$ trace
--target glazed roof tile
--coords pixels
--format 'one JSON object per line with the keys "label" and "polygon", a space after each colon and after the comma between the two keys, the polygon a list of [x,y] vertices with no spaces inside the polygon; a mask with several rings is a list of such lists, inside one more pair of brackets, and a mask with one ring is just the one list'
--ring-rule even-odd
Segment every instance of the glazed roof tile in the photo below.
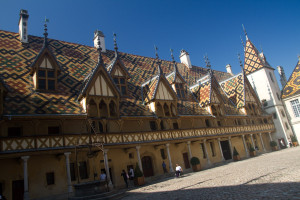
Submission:
{"label": "glazed roof tile", "polygon": [[286,98],[291,96],[300,94],[300,62],[299,60],[291,75],[289,79],[284,87],[282,91],[282,98]]}

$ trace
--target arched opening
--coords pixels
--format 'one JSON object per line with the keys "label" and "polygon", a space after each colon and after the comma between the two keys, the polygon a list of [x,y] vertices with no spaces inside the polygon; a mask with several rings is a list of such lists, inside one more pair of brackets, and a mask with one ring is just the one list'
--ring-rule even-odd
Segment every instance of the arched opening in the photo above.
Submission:
{"label": "arched opening", "polygon": [[171,108],[172,116],[176,116],[176,109],[173,103],[171,103]]}
{"label": "arched opening", "polygon": [[164,116],[163,111],[163,109],[160,103],[157,103],[156,108],[156,112],[157,116],[162,117]]}
{"label": "arched opening", "polygon": [[110,117],[117,117],[117,112],[116,103],[115,105],[114,101],[111,101],[109,105]]}
{"label": "arched opening", "polygon": [[216,108],[213,104],[211,107],[212,111],[212,113],[214,116],[218,116],[218,113]]}
{"label": "arched opening", "polygon": [[142,164],[143,172],[145,177],[149,177],[154,175],[153,170],[152,164],[152,160],[150,156],[144,156],[142,159]]}
{"label": "arched opening", "polygon": [[170,116],[170,113],[168,105],[167,105],[165,102],[164,107],[165,116]]}
{"label": "arched opening", "polygon": [[93,117],[97,117],[97,106],[94,100],[90,100],[87,106],[87,108],[88,116]]}
{"label": "arched opening", "polygon": [[99,132],[102,133],[104,132],[103,126],[102,122],[98,122]]}
{"label": "arched opening", "polygon": [[102,100],[99,105],[100,115],[100,117],[108,117],[108,112],[106,103]]}
{"label": "arched opening", "polygon": [[207,127],[210,127],[211,125],[209,119],[205,119],[205,123]]}

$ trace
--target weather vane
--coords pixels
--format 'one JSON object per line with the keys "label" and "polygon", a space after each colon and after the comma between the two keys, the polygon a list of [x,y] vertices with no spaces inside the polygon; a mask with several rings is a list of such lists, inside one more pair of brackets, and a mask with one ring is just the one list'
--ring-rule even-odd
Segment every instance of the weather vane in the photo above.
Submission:
{"label": "weather vane", "polygon": [[175,62],[175,60],[173,54],[173,49],[170,49],[171,53],[171,57],[173,62]]}
{"label": "weather vane", "polygon": [[156,45],[154,45],[155,51],[156,59],[159,59],[158,53],[158,49]]}

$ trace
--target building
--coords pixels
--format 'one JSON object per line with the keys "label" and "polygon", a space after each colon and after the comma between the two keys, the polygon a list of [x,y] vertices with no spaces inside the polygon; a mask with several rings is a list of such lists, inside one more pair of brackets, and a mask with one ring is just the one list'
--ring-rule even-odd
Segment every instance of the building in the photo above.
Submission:
{"label": "building", "polygon": [[[286,108],[288,114],[287,117],[288,117],[293,130],[299,142],[300,134],[300,105],[299,100],[300,102],[300,95],[299,84],[300,86],[299,80],[300,72],[299,74],[300,65],[300,61],[298,61],[288,81],[286,81],[286,77],[282,67],[277,68],[279,69],[279,70],[281,81],[283,88],[281,96]],[[289,124],[286,124],[287,129],[289,126]]]}
{"label": "building", "polygon": [[244,47],[245,55],[244,67],[247,77],[255,91],[262,104],[265,111],[273,116],[274,123],[277,130],[272,134],[273,139],[278,142],[277,143],[280,148],[286,148],[291,140],[293,133],[292,129],[289,127],[289,123],[284,105],[281,98],[281,92],[277,81],[274,72],[275,69],[271,67],[269,63],[267,62],[266,57],[263,52],[260,53],[248,37],[248,36],[245,30],[246,39],[246,43]]}
{"label": "building", "polygon": [[270,150],[270,143],[275,126],[271,115],[265,113],[244,71],[236,75],[228,73],[212,70],[207,59],[207,68],[192,66],[188,52],[183,50],[180,54],[181,63],[159,59],[158,55],[154,58],[140,56],[119,52],[116,41],[114,50],[106,50],[104,36],[101,31],[94,31],[94,47],[71,43],[48,38],[47,24],[43,37],[28,35],[28,12],[21,9],[19,24],[19,33],[0,30],[0,112],[1,118],[0,125],[0,192],[10,199],[57,199],[72,194],[74,184],[91,182],[99,179],[100,172],[105,171],[109,181],[109,187],[119,188],[125,185],[120,175],[122,170],[136,165],[140,166],[147,180],[154,176],[163,174],[162,162],[165,161],[169,172],[173,172],[176,163],[180,164],[184,170],[190,170],[190,159],[194,156],[199,157],[203,169],[214,163],[232,159],[232,154],[234,147],[244,159],[248,157],[250,148],[254,147],[259,154]]}

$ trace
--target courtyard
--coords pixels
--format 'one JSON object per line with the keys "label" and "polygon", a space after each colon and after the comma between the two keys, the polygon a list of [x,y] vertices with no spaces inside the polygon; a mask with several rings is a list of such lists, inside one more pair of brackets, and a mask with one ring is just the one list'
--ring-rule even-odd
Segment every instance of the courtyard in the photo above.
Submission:
{"label": "courtyard", "polygon": [[300,199],[300,147],[294,147],[278,151],[267,153],[251,158],[236,162],[230,162],[201,171],[193,173],[185,173],[181,178],[169,177],[161,180],[155,183],[129,190],[123,200],[138,199],[205,199]]}

